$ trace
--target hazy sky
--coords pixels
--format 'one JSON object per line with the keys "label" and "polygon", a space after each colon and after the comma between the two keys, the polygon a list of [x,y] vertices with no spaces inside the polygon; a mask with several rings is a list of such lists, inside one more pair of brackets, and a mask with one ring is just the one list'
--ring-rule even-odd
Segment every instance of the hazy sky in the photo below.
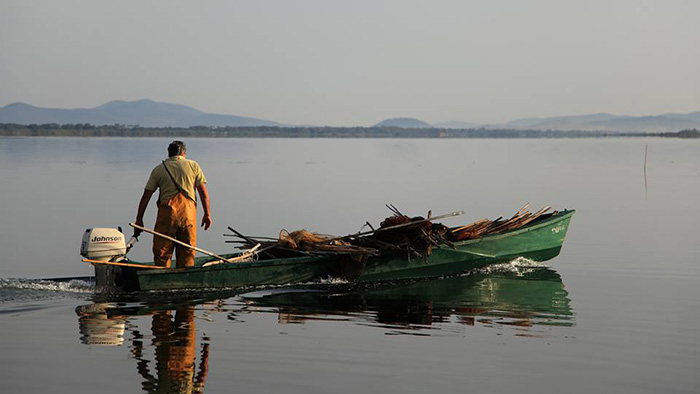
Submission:
{"label": "hazy sky", "polygon": [[634,115],[700,111],[700,1],[593,0],[443,1],[320,0],[316,1],[110,1],[0,0],[0,106],[19,101],[46,107],[93,107],[114,99],[133,100],[144,98],[182,104],[204,111],[262,118],[286,123],[340,125],[370,125],[388,117],[411,116],[430,122],[453,120],[496,124],[517,118],[606,112]]}

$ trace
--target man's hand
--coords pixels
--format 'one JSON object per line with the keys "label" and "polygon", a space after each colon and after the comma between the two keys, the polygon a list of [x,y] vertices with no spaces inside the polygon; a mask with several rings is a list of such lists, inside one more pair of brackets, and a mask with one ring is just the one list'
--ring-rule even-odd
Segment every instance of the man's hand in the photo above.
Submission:
{"label": "man's hand", "polygon": [[210,215],[209,214],[205,214],[202,219],[201,226],[205,228],[204,229],[205,231],[209,229],[210,228],[212,224],[212,220]]}
{"label": "man's hand", "polygon": [[211,227],[212,223],[210,212],[210,205],[208,192],[205,183],[196,186],[199,193],[202,203],[204,214],[201,224],[205,231]]}

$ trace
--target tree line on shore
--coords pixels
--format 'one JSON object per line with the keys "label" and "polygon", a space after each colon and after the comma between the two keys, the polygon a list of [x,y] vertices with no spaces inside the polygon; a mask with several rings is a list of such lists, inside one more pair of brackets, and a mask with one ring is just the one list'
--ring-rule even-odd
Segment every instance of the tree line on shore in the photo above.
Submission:
{"label": "tree line on shore", "polygon": [[584,130],[576,131],[513,129],[489,129],[485,128],[469,129],[419,128],[379,127],[283,127],[267,126],[245,127],[222,127],[194,126],[185,128],[179,127],[144,127],[118,124],[97,126],[89,124],[35,124],[27,125],[0,123],[0,136],[114,137],[213,137],[236,138],[591,138],[614,137],[659,137],[682,138],[700,138],[700,133],[697,129],[683,130],[677,132],[653,133],[635,132],[589,131]]}

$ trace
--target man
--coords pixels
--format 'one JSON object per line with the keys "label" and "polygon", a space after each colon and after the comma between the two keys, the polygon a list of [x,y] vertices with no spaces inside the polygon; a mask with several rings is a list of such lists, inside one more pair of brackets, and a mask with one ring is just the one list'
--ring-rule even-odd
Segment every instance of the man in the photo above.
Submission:
{"label": "man", "polygon": [[[153,169],[147,182],[139,204],[135,224],[143,227],[143,217],[152,195],[157,189],[161,190],[157,201],[158,211],[155,227],[155,231],[173,238],[196,247],[196,203],[195,188],[199,193],[204,212],[201,224],[204,230],[208,230],[212,223],[208,192],[206,186],[206,179],[198,163],[192,160],[186,159],[186,145],[180,141],[173,141],[168,147],[169,158]],[[153,247],[155,265],[170,268],[174,245],[173,242],[158,236],[154,236]],[[178,268],[194,266],[194,250],[177,244],[175,248],[176,256],[176,264]],[[135,236],[139,235],[141,231],[135,230]]]}

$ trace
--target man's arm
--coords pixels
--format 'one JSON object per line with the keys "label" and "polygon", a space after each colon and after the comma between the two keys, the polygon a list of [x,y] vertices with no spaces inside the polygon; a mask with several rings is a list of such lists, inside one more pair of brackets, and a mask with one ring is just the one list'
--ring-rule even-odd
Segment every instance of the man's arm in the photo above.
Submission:
{"label": "man's arm", "polygon": [[208,192],[205,183],[200,183],[197,187],[202,204],[204,214],[202,219],[201,226],[204,227],[204,230],[208,230],[212,225],[212,221],[210,213],[210,204]]}
{"label": "man's arm", "polygon": [[[135,224],[143,227],[144,223],[143,222],[143,218],[147,207],[154,192],[144,188],[144,192],[139,203],[136,220],[135,219]],[[142,230],[134,229],[134,236],[138,237],[141,234]]]}

